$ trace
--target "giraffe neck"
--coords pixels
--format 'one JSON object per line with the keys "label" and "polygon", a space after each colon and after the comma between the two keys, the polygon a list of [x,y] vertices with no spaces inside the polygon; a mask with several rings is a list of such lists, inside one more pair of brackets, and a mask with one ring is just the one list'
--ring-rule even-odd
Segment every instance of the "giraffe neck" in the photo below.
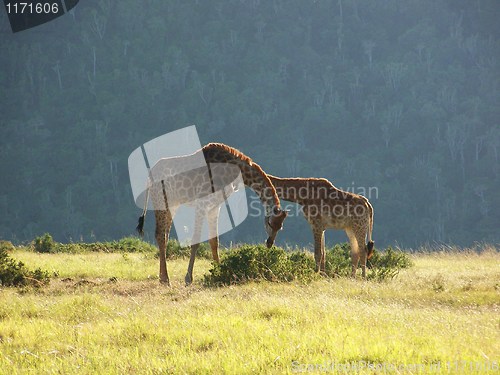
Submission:
{"label": "giraffe neck", "polygon": [[350,193],[338,189],[326,179],[318,178],[280,178],[272,175],[268,175],[277,192],[278,198],[303,205],[305,204],[309,204],[316,200],[320,200],[324,201],[331,199],[341,200],[346,198]]}
{"label": "giraffe neck", "polygon": [[244,184],[255,192],[259,197],[266,210],[266,216],[270,216],[274,207],[280,208],[280,202],[275,189],[269,178],[259,165],[255,163],[248,157],[237,150],[222,144],[212,143],[203,147],[204,156],[207,163],[229,163],[238,166],[241,172]]}
{"label": "giraffe neck", "polygon": [[266,210],[266,216],[271,216],[274,207],[280,208],[280,202],[274,187],[267,176],[260,171],[262,171],[258,165],[253,164],[251,165],[241,165],[240,171],[241,169],[244,184],[255,192],[258,196]]}

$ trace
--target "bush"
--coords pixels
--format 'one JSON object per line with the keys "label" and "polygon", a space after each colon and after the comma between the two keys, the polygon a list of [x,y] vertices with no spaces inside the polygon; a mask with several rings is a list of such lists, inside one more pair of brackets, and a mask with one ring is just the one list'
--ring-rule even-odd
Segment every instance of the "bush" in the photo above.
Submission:
{"label": "bush", "polygon": [[15,250],[15,248],[13,244],[9,241],[4,240],[0,240],[0,250],[6,251],[7,252],[11,252]]}
{"label": "bush", "polygon": [[[411,267],[412,263],[407,254],[398,249],[394,249],[389,247],[383,252],[375,251],[371,259],[367,261],[367,268],[372,271],[367,273],[367,279],[379,281],[396,277],[400,270]],[[326,273],[328,276],[335,277],[339,276],[343,277],[351,275],[352,268],[350,254],[350,243],[336,244],[332,249],[326,249]]]}
{"label": "bush", "polygon": [[292,266],[294,270],[293,273],[296,279],[304,282],[308,282],[319,276],[314,272],[315,268],[315,262],[313,256],[309,253],[305,251],[295,251],[289,254],[290,261],[292,262]]}
{"label": "bush", "polygon": [[[190,257],[191,251],[191,246],[183,246],[176,240],[169,240],[168,242],[166,254],[167,259],[173,259]],[[209,245],[205,242],[199,244],[197,251],[197,257],[201,257],[207,259],[212,259],[212,253]],[[157,247],[155,247],[157,256],[160,253]]]}
{"label": "bush", "polygon": [[47,233],[46,232],[43,236],[37,237],[35,239],[33,245],[36,252],[44,253],[48,253],[52,251],[55,248],[56,244],[53,239],[51,235]]}
{"label": "bush", "polygon": [[[54,241],[50,234],[47,233],[42,236],[38,237],[31,243],[30,248],[36,252],[45,253],[68,253],[75,254],[89,252],[110,252],[133,253],[142,253],[151,254],[157,257],[159,252],[157,246],[148,242],[144,241],[137,237],[126,237],[116,241],[85,243],[71,243],[65,244]],[[182,247],[177,240],[169,240],[166,254],[168,259],[173,259],[185,257],[189,257],[191,252],[190,247]],[[197,252],[197,256],[209,259],[213,257],[208,243],[201,243]]]}
{"label": "bush", "polygon": [[269,249],[263,245],[244,245],[233,250],[222,256],[221,264],[213,263],[208,275],[205,275],[205,284],[210,285],[228,285],[238,283],[242,283],[251,280],[286,281],[299,280],[308,280],[314,277],[314,261],[307,253],[301,252],[287,253],[284,249],[277,247]]}
{"label": "bush", "polygon": [[380,281],[396,277],[401,269],[410,268],[413,264],[408,255],[400,250],[389,247],[383,253],[375,252],[371,259],[367,262],[367,267],[371,269],[371,272],[367,274],[367,278],[370,280]]}
{"label": "bush", "polygon": [[136,237],[126,237],[116,241],[85,243],[71,243],[67,244],[57,243],[53,246],[51,252],[70,253],[97,252],[102,252],[141,253],[153,252],[156,250],[155,246]]}
{"label": "bush", "polygon": [[[8,253],[10,251],[10,247],[4,243],[8,241],[2,241],[0,248],[0,286],[29,286],[27,285],[38,287],[47,284],[49,281],[49,273],[38,268],[33,271],[29,270],[21,261],[17,262],[10,257]],[[9,245],[13,248],[12,244]]]}
{"label": "bush", "polygon": [[85,243],[71,243],[65,244],[54,241],[50,234],[47,233],[42,236],[38,237],[31,243],[30,248],[36,252],[45,253],[72,253],[72,254],[88,252],[155,252],[155,246],[136,237],[126,237],[117,241]]}
{"label": "bush", "polygon": [[[268,249],[262,245],[245,245],[232,250],[223,256],[220,264],[213,264],[208,275],[205,275],[205,285],[227,285],[245,282],[249,280],[288,281],[297,280],[305,282],[311,281],[318,276],[315,271],[315,262],[311,253],[298,251],[288,252],[281,248],[275,247]],[[379,281],[392,278],[398,274],[400,269],[410,267],[412,264],[408,256],[400,250],[395,250],[389,247],[384,253],[376,252],[366,266],[372,270],[366,274],[368,279]],[[326,250],[325,258],[325,274],[330,277],[345,277],[351,275],[350,245],[345,243]]]}
{"label": "bush", "polygon": [[[101,244],[110,252],[121,252],[132,253],[136,252],[141,253],[153,252],[157,249],[155,246],[136,237],[126,237],[117,241],[107,242]],[[96,244],[100,244],[102,243],[94,243]]]}
{"label": "bush", "polygon": [[390,245],[384,253],[376,252],[368,262],[369,268],[390,268],[401,269],[410,268],[413,264],[413,263],[407,254],[398,249],[393,249]]}
{"label": "bush", "polygon": [[351,275],[352,268],[351,263],[350,250],[350,246],[347,242],[342,244],[336,244],[333,248],[329,249],[325,249],[325,271],[328,276],[333,277],[346,277]]}

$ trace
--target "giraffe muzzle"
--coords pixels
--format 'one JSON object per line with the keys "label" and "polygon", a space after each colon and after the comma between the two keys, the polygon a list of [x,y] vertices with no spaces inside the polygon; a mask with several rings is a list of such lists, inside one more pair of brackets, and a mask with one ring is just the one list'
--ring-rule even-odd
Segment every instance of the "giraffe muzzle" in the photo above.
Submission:
{"label": "giraffe muzzle", "polygon": [[272,240],[271,237],[268,237],[267,241],[266,239],[266,244],[267,248],[271,248],[273,246],[274,242],[273,238]]}

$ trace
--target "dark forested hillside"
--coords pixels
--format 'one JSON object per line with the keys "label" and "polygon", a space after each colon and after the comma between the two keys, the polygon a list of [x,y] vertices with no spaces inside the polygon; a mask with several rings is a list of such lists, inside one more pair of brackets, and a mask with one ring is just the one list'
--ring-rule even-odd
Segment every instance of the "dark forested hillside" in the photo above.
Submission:
{"label": "dark forested hillside", "polygon": [[[82,1],[70,14],[30,30],[12,34],[4,11],[0,11],[0,176],[0,238],[21,241],[49,231],[58,241],[109,239],[132,233],[140,211],[133,202],[126,161],[131,151],[152,138],[195,123],[202,142],[222,141],[247,153],[268,172],[279,176],[326,177],[339,187],[360,192],[373,188],[369,197],[375,209],[374,237],[379,245],[397,243],[413,247],[428,242],[444,242],[467,245],[477,241],[500,242],[500,98],[499,94],[500,4],[497,0],[345,0],[119,1]],[[277,243],[306,244],[313,240],[304,219],[288,218]],[[237,229],[224,237],[226,241],[259,241],[265,237],[260,218],[250,218]],[[151,236],[153,215],[149,216],[147,228]]]}

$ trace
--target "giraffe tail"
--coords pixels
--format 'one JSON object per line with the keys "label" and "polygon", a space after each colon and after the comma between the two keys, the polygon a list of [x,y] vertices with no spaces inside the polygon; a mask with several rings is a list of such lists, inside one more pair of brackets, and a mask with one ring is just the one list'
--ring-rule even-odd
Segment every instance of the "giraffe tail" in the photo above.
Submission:
{"label": "giraffe tail", "polygon": [[147,211],[149,196],[149,192],[150,186],[148,185],[146,189],[146,196],[143,211],[142,215],[139,217],[138,222],[136,229],[140,236],[143,237],[144,235],[144,230],[143,230],[145,218]]}
{"label": "giraffe tail", "polygon": [[372,240],[373,222],[373,215],[374,217],[373,208],[371,204],[370,204],[368,200],[367,199],[367,203],[369,211],[370,216],[369,221],[368,235],[367,252],[367,259],[369,259],[373,256],[374,252],[374,241]]}
{"label": "giraffe tail", "polygon": [[143,227],[144,227],[145,214],[144,214],[140,216],[138,220],[138,224],[136,228],[137,231],[142,238],[144,235]]}
{"label": "giraffe tail", "polygon": [[373,256],[374,252],[374,241],[369,241],[367,245],[368,252],[367,259],[369,259]]}

